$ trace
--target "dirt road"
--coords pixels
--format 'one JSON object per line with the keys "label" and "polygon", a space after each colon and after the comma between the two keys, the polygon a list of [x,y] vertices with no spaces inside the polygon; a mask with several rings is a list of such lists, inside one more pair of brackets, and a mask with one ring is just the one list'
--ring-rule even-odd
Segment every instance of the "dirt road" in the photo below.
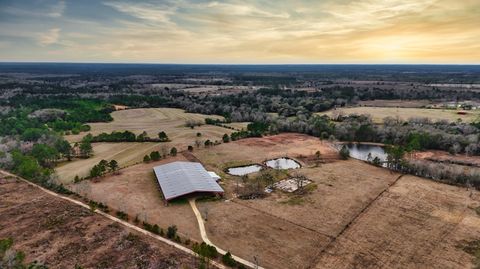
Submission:
{"label": "dirt road", "polygon": [[[147,231],[127,222],[110,215],[97,209],[92,211],[109,219],[114,222],[127,227],[136,231],[140,233],[155,239],[184,252],[191,255],[196,256],[195,252],[188,248],[175,242],[169,240],[160,236]],[[14,177],[22,181],[39,189],[48,194],[85,208],[90,209],[90,207],[86,204],[77,200],[59,194],[51,191],[33,183],[27,180],[5,171],[1,170],[0,169],[0,173]],[[226,269],[227,267],[215,261],[210,261],[214,266],[220,269]]]}
{"label": "dirt road", "polygon": [[[198,222],[199,228],[201,235],[203,241],[207,244],[215,247],[219,253],[223,255],[228,252],[220,248],[210,241],[207,235],[205,228],[204,222],[200,212],[196,206],[194,198],[190,198],[189,202],[196,217]],[[264,269],[264,268],[253,263],[243,259],[234,255],[231,256],[236,260],[236,261],[245,265],[252,268],[260,269]]]}

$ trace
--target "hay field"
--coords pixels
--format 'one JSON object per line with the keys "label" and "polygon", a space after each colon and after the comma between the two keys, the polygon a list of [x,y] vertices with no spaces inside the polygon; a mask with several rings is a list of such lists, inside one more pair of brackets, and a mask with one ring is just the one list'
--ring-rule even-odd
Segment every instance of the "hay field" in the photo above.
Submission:
{"label": "hay field", "polygon": [[[146,109],[135,109],[116,111],[111,114],[114,119],[112,122],[104,123],[91,123],[92,130],[89,133],[96,135],[103,132],[122,131],[127,130],[139,134],[145,131],[152,137],[156,137],[159,131],[165,131],[172,142],[162,143],[147,142],[145,143],[129,142],[121,143],[93,143],[94,156],[88,159],[75,160],[71,162],[60,164],[56,169],[60,182],[66,184],[72,182],[75,176],[83,177],[88,175],[90,169],[102,159],[110,160],[114,159],[118,161],[121,167],[128,166],[142,161],[144,155],[156,150],[162,151],[162,149],[168,151],[175,146],[179,150],[186,150],[188,145],[194,145],[196,140],[203,142],[209,138],[211,141],[220,140],[225,133],[230,134],[233,130],[217,126],[207,125],[203,125],[192,129],[184,125],[187,120],[195,120],[203,123],[206,117],[221,119],[223,117],[212,115],[207,115],[188,113],[181,109],[165,108],[150,108]],[[65,137],[69,142],[76,142],[81,140],[87,133],[83,133],[79,135],[71,135]],[[201,137],[196,137],[198,132],[202,134]]]}
{"label": "hay field", "polygon": [[[89,123],[91,131],[87,132],[96,135],[104,132],[109,133],[113,131],[123,131],[127,130],[139,135],[145,130],[150,137],[157,137],[159,131],[165,131],[172,141],[180,138],[184,139],[189,138],[194,138],[197,132],[208,135],[223,135],[227,129],[216,126],[206,125],[197,127],[193,130],[184,126],[186,121],[197,121],[204,124],[206,118],[223,119],[223,117],[214,115],[207,115],[191,113],[186,113],[183,109],[167,108],[144,108],[140,109],[134,109],[115,111],[111,113],[113,120],[112,122]],[[69,135],[64,137],[71,142],[79,142],[87,133],[82,133],[78,135]]]}
{"label": "hay field", "polygon": [[410,118],[417,118],[419,117],[428,118],[434,121],[445,120],[452,122],[456,121],[460,119],[465,122],[471,122],[479,118],[480,112],[475,110],[467,111],[467,115],[459,115],[457,110],[436,109],[414,108],[380,107],[348,107],[346,108],[338,108],[334,110],[330,110],[325,112],[317,113],[321,115],[325,114],[330,116],[341,113],[344,115],[355,114],[367,114],[371,115],[374,122],[381,123],[385,117],[392,117],[394,118],[399,117],[400,119],[407,120]]}

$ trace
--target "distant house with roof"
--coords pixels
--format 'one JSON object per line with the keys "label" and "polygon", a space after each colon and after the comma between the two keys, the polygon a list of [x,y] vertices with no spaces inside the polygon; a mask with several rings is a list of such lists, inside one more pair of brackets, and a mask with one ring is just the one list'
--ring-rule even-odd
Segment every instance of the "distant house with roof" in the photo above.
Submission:
{"label": "distant house with roof", "polygon": [[167,202],[173,199],[195,194],[204,195],[223,195],[224,191],[217,182],[220,178],[216,173],[207,171],[201,163],[178,161],[158,166],[153,168],[157,181],[165,199]]}

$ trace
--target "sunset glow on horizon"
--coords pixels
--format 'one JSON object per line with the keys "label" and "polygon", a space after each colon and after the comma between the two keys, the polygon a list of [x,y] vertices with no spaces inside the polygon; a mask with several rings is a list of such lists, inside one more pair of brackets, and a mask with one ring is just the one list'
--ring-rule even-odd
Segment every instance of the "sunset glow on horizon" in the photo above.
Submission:
{"label": "sunset glow on horizon", "polygon": [[38,1],[0,1],[0,61],[118,62],[175,63],[249,63],[288,64],[315,63],[387,63],[414,64],[418,63],[447,64],[480,64],[480,0],[390,0],[262,1],[198,1],[192,0],[170,1],[61,1]]}

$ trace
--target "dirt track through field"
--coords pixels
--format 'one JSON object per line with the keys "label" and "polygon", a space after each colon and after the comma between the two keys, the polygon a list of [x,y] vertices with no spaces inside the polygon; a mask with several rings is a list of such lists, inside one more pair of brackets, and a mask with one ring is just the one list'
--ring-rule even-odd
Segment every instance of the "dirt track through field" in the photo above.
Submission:
{"label": "dirt track through field", "polygon": [[[133,230],[162,242],[190,255],[196,256],[196,253],[190,249],[184,246],[160,236],[140,228],[136,226],[97,209],[96,208],[93,212],[103,216],[111,220],[112,221],[122,225]],[[0,173],[11,176],[17,178],[26,183],[35,187],[48,194],[53,196],[67,201],[90,210],[90,206],[84,203],[79,201],[48,190],[38,185],[27,180],[5,171],[1,170],[0,169]],[[226,269],[226,267],[219,263],[214,261],[210,261],[214,266],[221,269]]]}
{"label": "dirt track through field", "polygon": [[[189,198],[189,203],[197,219],[202,239],[205,243],[209,245],[214,246],[221,255],[225,255],[227,252],[216,245],[209,240],[205,227],[204,223],[203,218],[195,203],[195,198],[191,198],[190,200]],[[232,254],[232,258],[237,261],[237,262],[245,265],[251,268],[261,269],[265,269],[264,268],[260,266]]]}
{"label": "dirt track through field", "polygon": [[323,249],[321,249],[316,257],[310,264],[307,268],[310,269],[315,268],[324,253],[335,243],[337,239],[343,235],[351,226],[354,222],[362,216],[374,202],[378,200],[378,199],[401,179],[404,175],[400,175],[392,182],[388,184],[388,186],[373,199],[347,223],[339,233],[335,236],[328,236],[332,239],[331,240]]}

